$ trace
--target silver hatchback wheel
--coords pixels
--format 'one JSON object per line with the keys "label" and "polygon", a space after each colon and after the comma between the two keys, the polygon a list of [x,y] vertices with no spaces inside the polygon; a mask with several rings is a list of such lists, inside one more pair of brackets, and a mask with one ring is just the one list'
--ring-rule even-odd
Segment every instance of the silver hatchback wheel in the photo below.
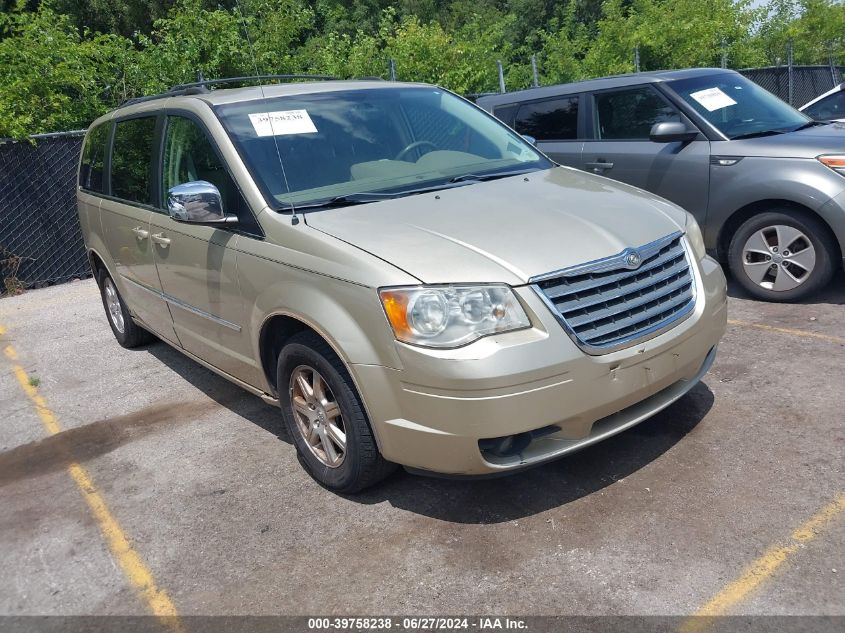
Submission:
{"label": "silver hatchback wheel", "polygon": [[742,252],[742,262],[744,271],[748,278],[757,285],[770,291],[781,292],[792,290],[802,284],[810,278],[816,265],[816,253],[812,241],[800,230],[792,226],[779,224],[766,227],[753,233],[744,244]]}
{"label": "silver hatchback wheel", "polygon": [[336,468],[342,464],[346,455],[347,444],[345,427],[339,405],[325,380],[319,372],[313,368],[305,365],[300,365],[291,373],[289,388],[292,411],[297,428],[311,452],[326,466]]}
{"label": "silver hatchback wheel", "polygon": [[122,334],[125,332],[125,323],[122,308],[117,290],[115,287],[111,278],[107,277],[103,283],[103,289],[105,296],[105,301],[109,318],[116,330]]}

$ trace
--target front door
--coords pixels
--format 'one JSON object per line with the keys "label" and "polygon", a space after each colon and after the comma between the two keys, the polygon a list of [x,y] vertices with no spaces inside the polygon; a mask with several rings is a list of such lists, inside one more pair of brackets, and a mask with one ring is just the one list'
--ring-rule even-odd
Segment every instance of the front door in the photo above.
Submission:
{"label": "front door", "polygon": [[175,185],[201,180],[211,182],[221,191],[225,212],[239,215],[238,230],[175,221],[163,210],[151,214],[150,238],[164,295],[173,315],[174,326],[183,347],[201,359],[249,384],[259,384],[261,371],[252,354],[247,321],[247,312],[239,290],[237,274],[237,248],[239,240],[250,239],[249,230],[258,230],[254,218],[204,130],[194,119],[183,116],[168,116],[165,128],[162,166],[162,189],[164,194]]}
{"label": "front door", "polygon": [[650,85],[646,85],[593,93],[592,125],[592,138],[585,140],[582,156],[582,169],[612,178],[652,192],[677,204],[693,214],[699,222],[704,222],[708,202],[710,163],[710,143],[702,134],[694,141],[684,142],[657,143],[649,140],[649,133],[655,123],[670,121],[681,121],[694,130],[694,125]]}
{"label": "front door", "polygon": [[115,266],[116,283],[131,313],[157,334],[176,343],[170,310],[161,295],[161,289],[150,238],[150,218],[152,214],[153,181],[151,177],[156,123],[156,116],[148,116],[117,121],[111,158],[110,197],[102,201],[100,216],[105,242]]}

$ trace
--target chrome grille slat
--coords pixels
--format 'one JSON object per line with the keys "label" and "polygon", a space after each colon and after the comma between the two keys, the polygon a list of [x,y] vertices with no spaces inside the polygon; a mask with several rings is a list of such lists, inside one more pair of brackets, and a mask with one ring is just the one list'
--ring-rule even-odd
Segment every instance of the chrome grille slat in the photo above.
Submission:
{"label": "chrome grille slat", "polygon": [[[539,277],[532,281],[534,288],[578,345],[590,353],[605,353],[632,344],[663,331],[692,312],[695,304],[695,282],[682,233],[676,233],[636,249],[627,249],[620,254]],[[627,262],[631,254],[641,254],[642,262],[632,270]]]}
{"label": "chrome grille slat", "polygon": [[[678,258],[679,253],[670,251],[666,253],[660,254],[646,261],[636,270],[624,270],[620,272],[598,277],[599,273],[595,273],[582,282],[569,284],[566,288],[549,292],[546,293],[550,299],[554,299],[564,294],[569,294],[573,292],[580,292],[601,287],[631,276],[648,271],[667,262]],[[544,285],[549,283],[547,280]]]}
{"label": "chrome grille slat", "polygon": [[[624,303],[624,309],[629,310],[645,305],[681,289],[689,288],[691,282],[687,274],[660,287],[658,292],[654,294],[643,294],[638,298]],[[586,323],[593,323],[597,321],[614,315],[618,313],[615,305],[596,312],[590,312],[584,315],[575,317],[569,316],[565,317],[570,326],[577,331],[580,326]]]}
{"label": "chrome grille slat", "polygon": [[661,313],[669,311],[676,307],[681,305],[690,299],[690,294],[686,292],[676,297],[671,298],[667,301],[658,303],[659,304],[642,312],[626,316],[618,320],[614,319],[611,323],[601,327],[595,328],[576,330],[579,334],[589,338],[600,338],[612,332],[618,331],[651,319],[652,317]]}
{"label": "chrome grille slat", "polygon": [[590,300],[584,301],[578,298],[579,293],[572,293],[577,296],[561,304],[557,301],[553,302],[563,316],[574,310],[587,308],[601,303],[605,303],[642,290],[654,284],[686,271],[688,267],[687,263],[683,258],[679,258],[671,267],[662,270],[654,277],[648,277],[636,285],[624,286],[617,286],[614,292],[602,292]]}

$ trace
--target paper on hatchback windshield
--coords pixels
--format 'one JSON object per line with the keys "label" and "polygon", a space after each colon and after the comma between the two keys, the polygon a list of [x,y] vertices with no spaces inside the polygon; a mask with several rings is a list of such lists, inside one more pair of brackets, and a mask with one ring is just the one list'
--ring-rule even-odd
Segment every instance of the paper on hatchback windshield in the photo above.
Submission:
{"label": "paper on hatchback windshield", "polygon": [[282,135],[316,133],[317,129],[307,111],[303,109],[249,114],[249,118],[258,137],[278,136]]}
{"label": "paper on hatchback windshield", "polygon": [[710,88],[691,93],[690,97],[694,99],[710,112],[736,104],[737,102],[717,87]]}

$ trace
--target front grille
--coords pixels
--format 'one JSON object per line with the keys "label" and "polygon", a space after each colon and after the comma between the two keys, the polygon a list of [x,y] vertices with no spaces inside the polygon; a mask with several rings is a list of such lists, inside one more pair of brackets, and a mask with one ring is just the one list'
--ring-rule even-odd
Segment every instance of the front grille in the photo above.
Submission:
{"label": "front grille", "polygon": [[[592,353],[608,352],[637,342],[664,329],[692,312],[695,301],[695,286],[682,234],[676,233],[636,249],[628,249],[614,256],[538,277],[531,282],[579,346]],[[632,260],[639,258],[639,265],[634,268]]]}

